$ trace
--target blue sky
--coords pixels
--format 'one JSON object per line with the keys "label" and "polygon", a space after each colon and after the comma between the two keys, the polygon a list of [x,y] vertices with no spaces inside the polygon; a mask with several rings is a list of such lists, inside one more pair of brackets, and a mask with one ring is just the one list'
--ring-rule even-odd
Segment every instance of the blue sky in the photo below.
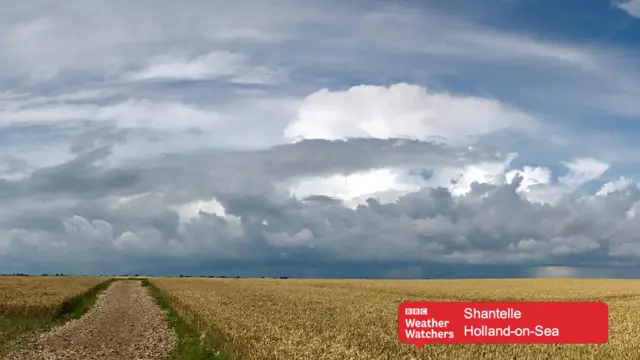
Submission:
{"label": "blue sky", "polygon": [[0,16],[0,229],[0,271],[151,272],[243,269],[243,275],[358,276],[496,276],[632,276],[640,264],[640,245],[636,238],[640,169],[637,140],[640,109],[640,1],[541,1],[537,0],[455,1],[193,1],[186,5],[167,1],[107,2],[29,0],[7,6]]}

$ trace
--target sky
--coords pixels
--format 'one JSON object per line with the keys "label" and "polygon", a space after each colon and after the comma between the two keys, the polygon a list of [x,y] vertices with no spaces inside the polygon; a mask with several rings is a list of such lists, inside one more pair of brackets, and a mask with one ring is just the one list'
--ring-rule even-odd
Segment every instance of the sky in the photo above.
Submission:
{"label": "sky", "polygon": [[437,1],[203,0],[79,1],[5,1],[0,18],[0,272],[109,274],[262,276],[376,278],[555,277],[640,277],[640,83],[640,0],[455,0]]}

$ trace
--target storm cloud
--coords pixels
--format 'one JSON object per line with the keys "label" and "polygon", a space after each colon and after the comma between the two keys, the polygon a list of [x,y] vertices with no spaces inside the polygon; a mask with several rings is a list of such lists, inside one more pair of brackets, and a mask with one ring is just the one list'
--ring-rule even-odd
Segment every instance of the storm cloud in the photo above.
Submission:
{"label": "storm cloud", "polygon": [[[604,44],[516,30],[513,23],[488,22],[468,0],[455,5],[284,1],[276,8],[262,1],[195,1],[180,6],[167,1],[126,3],[32,0],[6,9],[0,16],[0,244],[0,272],[136,273],[247,276],[371,277],[628,276],[640,273],[638,160],[631,117],[639,115],[640,76],[633,61],[640,50],[626,43]],[[635,21],[631,3],[608,9]]]}

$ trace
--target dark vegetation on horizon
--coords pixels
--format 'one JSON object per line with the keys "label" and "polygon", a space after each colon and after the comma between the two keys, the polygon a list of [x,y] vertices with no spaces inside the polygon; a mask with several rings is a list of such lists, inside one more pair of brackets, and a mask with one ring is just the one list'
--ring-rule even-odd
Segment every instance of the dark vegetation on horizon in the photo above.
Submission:
{"label": "dark vegetation on horizon", "polygon": [[[28,274],[24,273],[15,273],[11,274],[0,274],[0,276],[22,276],[26,277],[31,276],[97,276],[93,275],[81,274],[80,275],[74,274],[65,274],[61,273],[51,274],[44,273],[39,275]],[[205,278],[242,278],[239,276],[224,276],[202,275],[195,275],[197,276],[179,274],[179,276],[165,276],[168,277],[184,277],[188,278],[192,277]],[[101,274],[98,276],[103,276],[108,277],[112,276],[129,277],[147,277],[136,274],[131,274],[113,275]],[[284,276],[279,277],[273,277],[271,279],[287,279],[290,277]],[[262,279],[271,278],[271,277],[266,277],[263,276]]]}

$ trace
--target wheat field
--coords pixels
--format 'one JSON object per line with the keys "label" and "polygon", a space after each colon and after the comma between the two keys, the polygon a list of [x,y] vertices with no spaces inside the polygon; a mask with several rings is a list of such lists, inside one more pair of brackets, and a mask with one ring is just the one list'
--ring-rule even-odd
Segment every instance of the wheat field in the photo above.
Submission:
{"label": "wheat field", "polygon": [[53,314],[58,311],[65,302],[70,300],[76,296],[80,295],[99,284],[108,280],[103,277],[63,276],[32,276],[26,277],[0,276],[0,315],[9,316],[21,316],[44,315]]}
{"label": "wheat field", "polygon": [[[401,359],[453,359],[458,360],[497,359],[640,359],[640,317],[635,314],[640,308],[640,281],[630,280],[542,279],[494,280],[298,280],[183,278],[153,278],[150,282],[168,295],[176,311],[233,359],[260,360],[357,359],[378,360]],[[401,301],[469,301],[602,300],[608,303],[610,311],[610,341],[603,345],[427,345],[421,350],[411,345],[401,344],[397,339],[397,307]]]}

